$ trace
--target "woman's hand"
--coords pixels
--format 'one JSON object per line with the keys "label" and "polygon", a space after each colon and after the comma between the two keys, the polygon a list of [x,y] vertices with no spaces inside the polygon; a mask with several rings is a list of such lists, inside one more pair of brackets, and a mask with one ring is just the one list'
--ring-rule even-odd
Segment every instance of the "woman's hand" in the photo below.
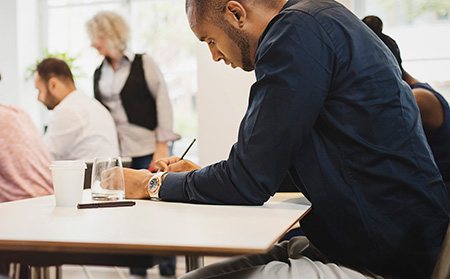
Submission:
{"label": "woman's hand", "polygon": [[149,167],[149,170],[151,170],[155,169],[155,162],[160,159],[163,158],[165,158],[169,156],[168,149],[168,144],[165,142],[159,142],[161,143],[157,143],[155,151],[153,154],[153,157]]}

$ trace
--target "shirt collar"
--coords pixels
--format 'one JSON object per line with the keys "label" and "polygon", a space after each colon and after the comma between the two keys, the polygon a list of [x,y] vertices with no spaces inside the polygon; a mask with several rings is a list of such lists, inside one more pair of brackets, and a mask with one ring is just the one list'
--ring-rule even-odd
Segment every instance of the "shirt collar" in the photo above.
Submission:
{"label": "shirt collar", "polygon": [[75,98],[75,97],[78,93],[77,94],[78,90],[75,90],[71,92],[65,97],[60,101],[58,105],[56,105],[54,109],[64,103],[70,102],[67,100],[73,99],[71,98]]}
{"label": "shirt collar", "polygon": [[288,0],[277,15],[270,21],[263,32],[259,38],[258,43],[258,48],[266,34],[275,21],[278,20],[278,16],[285,10],[291,6],[299,2],[299,0]]}
{"label": "shirt collar", "polygon": [[123,57],[126,58],[131,64],[134,61],[135,55],[133,52],[127,49],[127,50],[124,51]]}
{"label": "shirt collar", "polygon": [[[116,70],[124,66],[125,65],[132,64],[134,60],[135,56],[135,54],[131,51],[127,49],[127,50],[124,51],[123,54],[119,60],[115,70]],[[107,59],[105,58],[104,62],[102,67],[111,68],[111,65]]]}

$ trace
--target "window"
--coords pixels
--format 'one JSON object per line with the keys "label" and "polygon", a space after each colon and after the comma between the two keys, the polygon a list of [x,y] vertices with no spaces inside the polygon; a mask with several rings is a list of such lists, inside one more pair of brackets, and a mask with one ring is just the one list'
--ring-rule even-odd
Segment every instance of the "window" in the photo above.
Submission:
{"label": "window", "polygon": [[360,19],[367,15],[376,15],[382,19],[384,25],[383,32],[393,38],[399,46],[402,57],[404,69],[420,81],[429,83],[448,100],[450,100],[450,23],[449,15],[450,9],[450,1],[446,0],[353,0],[351,6]]}
{"label": "window", "polygon": [[[184,9],[184,0],[130,0],[126,1],[88,0],[48,0],[44,11],[48,16],[40,19],[46,21],[43,26],[47,26],[47,46],[49,53],[65,53],[72,57],[77,57],[73,71],[78,89],[93,96],[93,85],[92,78],[94,70],[101,62],[101,58],[95,49],[90,46],[90,42],[84,24],[100,10],[109,10],[118,12],[127,19],[131,30],[131,37],[128,47],[135,52],[145,52],[151,55],[157,62],[167,83],[174,113],[174,131],[181,135],[182,139],[174,144],[173,155],[181,155],[190,142],[197,134],[197,115],[195,105],[195,99],[197,88],[197,62],[195,52],[195,45],[196,39],[189,28]],[[196,150],[195,145],[187,157],[196,161]]]}
{"label": "window", "polygon": [[[174,130],[182,135],[183,139],[174,146],[173,155],[181,154],[192,138],[197,136],[196,94],[197,90],[197,62],[195,48],[196,38],[189,29],[184,10],[184,0],[41,0],[46,3],[41,18],[46,34],[45,47],[51,52],[62,52],[78,57],[76,64],[81,71],[75,72],[77,87],[84,92],[92,95],[92,75],[96,66],[102,61],[95,49],[91,48],[85,28],[85,22],[100,10],[111,10],[118,11],[128,19],[133,35],[129,44],[130,49],[136,52],[146,52],[153,56],[160,66],[168,85],[174,112]],[[384,21],[384,32],[396,40],[401,50],[404,68],[413,76],[423,82],[429,83],[450,100],[450,0],[339,0],[347,7],[353,10],[359,18],[371,14],[379,16]],[[196,154],[196,145],[189,153],[190,158]]]}

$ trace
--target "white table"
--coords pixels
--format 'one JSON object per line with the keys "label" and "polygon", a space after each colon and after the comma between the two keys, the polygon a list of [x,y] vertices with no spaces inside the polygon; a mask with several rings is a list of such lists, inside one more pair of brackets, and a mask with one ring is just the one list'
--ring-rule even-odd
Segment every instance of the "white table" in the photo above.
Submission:
{"label": "white table", "polygon": [[[136,200],[136,205],[132,207],[85,209],[55,207],[54,196],[49,196],[0,204],[0,261],[22,262],[34,266],[73,264],[144,266],[149,262],[148,257],[155,254],[197,256],[211,255],[216,256],[229,256],[245,254],[264,253],[286,233],[308,210],[310,206],[300,200],[301,194],[281,194],[262,206],[220,206]],[[85,189],[83,202],[90,201],[90,191]]]}

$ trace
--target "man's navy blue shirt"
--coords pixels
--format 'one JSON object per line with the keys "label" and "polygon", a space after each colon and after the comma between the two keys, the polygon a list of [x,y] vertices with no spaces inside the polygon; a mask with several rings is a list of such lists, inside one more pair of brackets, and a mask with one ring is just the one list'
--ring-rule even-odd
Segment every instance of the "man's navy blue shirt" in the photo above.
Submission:
{"label": "man's navy blue shirt", "polygon": [[248,109],[241,123],[237,143],[233,145],[228,160],[191,172],[168,174],[161,189],[162,200],[217,204],[261,204],[274,194],[287,174],[312,203],[312,210],[301,222],[304,231],[313,244],[334,262],[357,268],[367,268],[377,273],[393,275],[404,278],[429,278],[449,221],[449,197],[425,139],[417,106],[410,88],[401,79],[401,74],[394,57],[373,32],[348,10],[334,1],[322,0],[290,1],[270,23],[260,38],[255,60],[256,81],[251,88]]}

